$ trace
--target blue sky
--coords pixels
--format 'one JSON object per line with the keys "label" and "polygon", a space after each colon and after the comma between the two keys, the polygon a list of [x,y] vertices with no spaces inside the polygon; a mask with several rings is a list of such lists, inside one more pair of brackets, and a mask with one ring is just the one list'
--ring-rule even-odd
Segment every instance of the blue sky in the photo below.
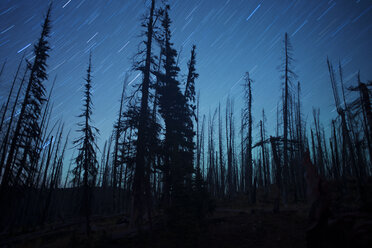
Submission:
{"label": "blue sky", "polygon": [[[253,88],[253,109],[255,125],[260,121],[262,109],[266,111],[269,134],[273,134],[276,123],[276,106],[280,100],[282,84],[281,74],[278,68],[283,60],[283,35],[287,31],[293,47],[294,69],[302,86],[302,100],[304,117],[312,124],[312,107],[320,108],[321,119],[326,128],[335,116],[333,96],[326,63],[327,56],[336,64],[340,60],[344,70],[344,76],[347,86],[355,83],[356,74],[360,69],[362,81],[372,80],[372,2],[365,0],[354,1],[350,0],[331,1],[311,0],[279,0],[176,0],[170,2],[174,46],[180,53],[181,81],[185,80],[186,67],[192,44],[197,45],[197,70],[200,76],[196,83],[201,95],[201,112],[207,115],[217,107],[220,101],[223,107],[229,94],[235,101],[235,121],[240,124],[240,110],[242,106],[242,87],[244,72],[249,71],[254,81]],[[76,116],[80,113],[83,85],[90,49],[93,53],[93,78],[94,90],[93,97],[94,105],[93,122],[101,131],[99,142],[100,148],[109,136],[119,107],[119,100],[125,72],[131,70],[131,62],[141,40],[141,16],[146,13],[149,1],[139,0],[55,0],[52,15],[52,33],[50,41],[52,48],[48,62],[49,81],[44,83],[48,89],[57,74],[57,80],[52,99],[54,103],[53,120],[63,119],[66,130],[72,129],[72,138],[76,136]],[[26,52],[26,58],[32,58],[32,45],[39,36],[40,28],[49,0],[0,0],[0,62],[7,61],[4,75],[0,79],[0,101],[4,101],[10,86],[10,80],[23,53]],[[131,72],[130,80],[137,82],[142,79],[137,72]]]}

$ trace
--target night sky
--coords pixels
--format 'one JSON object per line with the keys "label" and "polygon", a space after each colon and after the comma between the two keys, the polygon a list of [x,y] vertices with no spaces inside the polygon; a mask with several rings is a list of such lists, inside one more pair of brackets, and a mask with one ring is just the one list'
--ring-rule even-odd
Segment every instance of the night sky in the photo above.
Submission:
{"label": "night sky", "polygon": [[[308,124],[312,124],[312,107],[320,108],[321,119],[326,127],[336,115],[326,61],[327,55],[335,65],[340,61],[343,66],[346,85],[355,84],[356,74],[360,69],[362,81],[372,80],[372,0],[360,0],[324,1],[318,0],[175,0],[170,2],[174,47],[180,52],[180,80],[184,83],[187,72],[186,67],[192,44],[197,45],[197,70],[200,76],[196,83],[201,95],[201,112],[207,115],[209,111],[214,111],[220,101],[224,107],[228,94],[235,100],[235,113],[236,123],[240,122],[243,77],[245,72],[249,71],[254,81],[253,88],[253,103],[255,126],[261,118],[261,112],[264,107],[267,115],[268,131],[272,136],[276,120],[276,108],[281,96],[282,79],[278,68],[283,60],[283,35],[287,31],[293,47],[294,69],[302,86],[302,94],[303,112]],[[109,137],[119,108],[119,100],[125,72],[131,70],[131,62],[140,41],[141,25],[141,16],[145,13],[150,2],[142,0],[55,0],[53,4],[52,17],[52,34],[50,40],[52,48],[48,62],[49,79],[45,84],[48,89],[57,74],[57,80],[52,99],[54,103],[53,120],[64,119],[66,130],[72,129],[71,138],[76,137],[78,115],[81,111],[84,79],[88,62],[89,51],[92,51],[94,93],[93,94],[94,110],[92,118],[96,127],[100,129],[99,147]],[[0,0],[0,64],[7,60],[5,72],[0,79],[0,102],[6,101],[11,79],[22,55],[26,51],[26,58],[32,58],[32,45],[40,35],[41,25],[47,9],[49,0]],[[142,79],[138,72],[132,71],[129,79],[133,85]]]}

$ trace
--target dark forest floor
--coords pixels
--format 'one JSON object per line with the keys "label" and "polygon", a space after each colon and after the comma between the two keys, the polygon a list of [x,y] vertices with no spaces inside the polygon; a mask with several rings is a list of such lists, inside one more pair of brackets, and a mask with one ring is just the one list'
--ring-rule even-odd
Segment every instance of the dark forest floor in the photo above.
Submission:
{"label": "dark forest floor", "polygon": [[[275,247],[294,247],[299,248],[306,247],[306,231],[308,227],[308,208],[304,205],[295,205],[283,208],[277,213],[273,213],[272,207],[259,206],[249,207],[219,205],[214,214],[208,217],[203,227],[195,225],[187,230],[180,231],[173,228],[167,228],[154,218],[156,223],[151,232],[147,226],[140,236],[136,229],[129,229],[125,219],[119,216],[103,217],[95,217],[92,221],[92,233],[88,238],[84,231],[84,225],[80,223],[51,224],[39,230],[29,230],[9,236],[0,234],[0,247],[124,247],[143,248],[147,247],[156,248],[178,247],[176,248],[190,247],[194,248],[203,247],[223,248],[260,247],[266,248]],[[335,226],[339,229],[334,235],[335,239],[342,243],[345,237],[350,237],[349,241],[338,247],[372,247],[372,213],[355,212],[349,212],[336,222]],[[327,247],[337,247],[333,240]],[[365,240],[358,244],[354,240]]]}
{"label": "dark forest floor", "polygon": [[177,231],[162,227],[156,226],[152,232],[148,230],[139,235],[134,231],[128,229],[126,224],[117,224],[117,217],[108,218],[95,221],[91,237],[87,238],[83,232],[76,230],[82,229],[75,225],[65,226],[54,230],[44,231],[19,235],[8,240],[7,245],[3,242],[1,247],[155,247],[204,247],[291,247],[306,247],[305,238],[305,234],[307,226],[307,216],[306,211],[303,211],[303,207],[282,209],[279,213],[273,213],[271,209],[257,208],[246,208],[242,209],[226,208],[219,208],[205,221],[205,225],[201,228],[196,227],[185,231]]}
{"label": "dark forest floor", "polygon": [[[303,202],[286,206],[281,205],[279,212],[273,213],[273,200],[264,201],[263,194],[258,191],[257,204],[250,205],[245,196],[232,200],[217,203],[216,210],[204,222],[201,226],[191,222],[186,226],[175,228],[169,228],[164,223],[164,215],[159,214],[152,219],[154,224],[151,232],[148,224],[144,226],[144,231],[139,235],[137,229],[128,228],[128,218],[122,215],[104,216],[92,216],[92,233],[88,238],[85,233],[83,220],[70,220],[59,223],[50,223],[41,228],[16,230],[11,233],[0,233],[0,248],[5,247],[123,247],[142,248],[146,247],[157,248],[178,247],[176,248],[190,247],[194,248],[203,247],[223,248],[260,247],[266,248],[275,247],[294,247],[299,248],[306,247],[306,232],[309,226],[308,220],[309,206]],[[325,247],[372,247],[372,181],[364,198],[369,200],[368,204],[369,208],[361,208],[361,197],[354,191],[350,190],[346,193],[339,193],[331,183],[329,186],[330,198],[332,203],[331,208],[333,215],[328,222],[329,228],[326,236],[329,241]],[[350,184],[344,187],[351,189]]]}
{"label": "dark forest floor", "polygon": [[285,210],[275,214],[271,211],[263,210],[253,210],[245,211],[234,209],[218,209],[214,216],[208,220],[204,230],[196,230],[193,232],[175,233],[170,230],[166,231],[158,231],[147,237],[140,237],[118,240],[112,243],[113,247],[189,247],[227,247],[300,247],[306,247],[305,238],[307,223],[306,215],[302,214],[297,211],[289,210]]}

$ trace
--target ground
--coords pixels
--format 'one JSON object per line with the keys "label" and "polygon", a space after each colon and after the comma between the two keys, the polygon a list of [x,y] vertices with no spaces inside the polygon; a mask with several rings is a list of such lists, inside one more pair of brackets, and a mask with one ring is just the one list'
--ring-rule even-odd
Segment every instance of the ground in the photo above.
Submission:
{"label": "ground", "polygon": [[[147,227],[140,236],[134,229],[128,229],[126,221],[117,216],[102,218],[93,218],[93,231],[91,237],[86,237],[79,224],[63,224],[46,227],[42,230],[13,236],[2,240],[14,247],[154,247],[194,247],[227,247],[231,248],[236,247],[306,247],[305,236],[307,225],[307,215],[303,207],[290,207],[283,209],[278,213],[273,213],[270,208],[257,207],[237,208],[217,208],[213,215],[209,216],[204,225],[200,228],[196,226],[191,229],[180,231],[175,231],[156,224],[152,232]],[[0,242],[0,247],[6,247],[5,243]]]}
{"label": "ground", "polygon": [[[93,216],[91,221],[92,231],[91,235],[87,237],[83,220],[70,220],[58,223],[50,223],[43,226],[30,229],[13,230],[12,233],[0,233],[0,247],[107,247],[160,248],[175,247],[179,248],[188,247],[196,248],[201,247],[225,248],[256,247],[271,248],[269,247],[301,248],[307,246],[306,239],[309,226],[308,218],[309,214],[309,204],[299,202],[287,205],[280,205],[280,211],[273,212],[275,195],[264,198],[262,192],[257,191],[257,203],[248,205],[249,200],[244,196],[222,202],[216,202],[216,210],[206,218],[201,226],[188,219],[176,227],[171,228],[164,223],[165,215],[160,213],[154,215],[152,229],[147,222],[140,233],[136,228],[130,228],[128,222],[129,217],[124,215],[100,216]],[[363,194],[359,194],[354,190],[339,190],[356,188],[349,185],[339,188],[330,183],[328,187],[331,211],[332,213],[325,228],[317,229],[317,233],[313,241],[322,240],[323,247],[372,247],[372,190],[372,179],[371,185],[362,190]],[[294,202],[292,198],[290,202]]]}
{"label": "ground", "polygon": [[280,212],[275,214],[271,211],[263,210],[259,210],[243,211],[231,209],[218,209],[212,218],[208,220],[207,225],[204,230],[198,230],[193,233],[174,234],[170,231],[160,231],[146,238],[140,238],[124,239],[118,240],[113,243],[118,247],[123,244],[127,247],[202,247],[224,247],[228,248],[235,247],[306,247],[305,239],[306,225],[307,225],[306,216],[296,211],[290,210]]}

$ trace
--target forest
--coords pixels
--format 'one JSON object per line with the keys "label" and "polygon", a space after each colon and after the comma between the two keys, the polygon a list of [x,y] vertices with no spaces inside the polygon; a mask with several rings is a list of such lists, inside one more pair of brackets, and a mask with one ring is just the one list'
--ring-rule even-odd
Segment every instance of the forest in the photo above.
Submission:
{"label": "forest", "polygon": [[[198,80],[198,47],[194,44],[188,54],[187,71],[180,72],[179,55],[172,40],[171,6],[152,0],[138,24],[142,41],[133,57],[132,70],[141,74],[140,83],[130,84],[128,74],[124,76],[115,120],[111,120],[112,128],[110,137],[102,137],[94,124],[94,83],[95,55],[93,50],[84,60],[87,69],[81,73],[84,86],[79,92],[82,98],[81,106],[76,106],[80,121],[74,125],[79,135],[75,140],[70,138],[71,131],[64,129],[64,121],[53,118],[53,87],[58,78],[48,78],[48,59],[52,45],[49,40],[53,30],[53,4],[49,6],[39,32],[38,40],[33,46],[33,58],[29,60],[22,57],[17,68],[8,68],[4,60],[0,72],[0,79],[5,73],[14,74],[6,99],[1,103],[0,146],[0,247],[271,247],[372,247],[372,147],[372,81],[362,82],[359,73],[352,86],[346,87],[342,65],[325,56],[329,79],[337,115],[330,123],[320,123],[320,108],[313,108],[310,119],[305,118],[302,101],[301,82],[294,69],[294,50],[288,33],[282,33],[282,49],[280,69],[282,90],[277,97],[280,103],[276,108],[276,123],[267,123],[266,110],[262,109],[262,115],[253,117],[252,108],[256,96],[251,92],[256,83],[249,72],[242,72],[244,84],[238,85],[243,93],[244,105],[238,110],[234,105],[234,98],[230,97],[206,114],[200,110],[200,92],[196,91]],[[72,157],[66,157],[68,147],[73,147]],[[105,141],[103,148],[97,145],[97,138]],[[259,133],[259,139],[254,138],[253,129]],[[269,132],[267,126],[274,126],[274,132]],[[46,82],[53,84],[52,88],[46,87]],[[180,79],[183,72],[186,80]]]}

